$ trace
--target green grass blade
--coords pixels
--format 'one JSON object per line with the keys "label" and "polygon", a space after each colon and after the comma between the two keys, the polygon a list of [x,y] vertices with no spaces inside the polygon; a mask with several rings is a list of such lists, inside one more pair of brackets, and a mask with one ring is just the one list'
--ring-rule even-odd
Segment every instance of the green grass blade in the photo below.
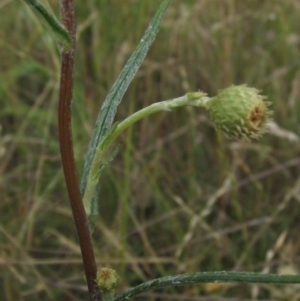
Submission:
{"label": "green grass blade", "polygon": [[[88,175],[95,152],[97,146],[108,132],[111,126],[116,113],[117,107],[121,101],[129,85],[139,68],[156,36],[165,11],[171,0],[164,0],[161,4],[148,26],[138,46],[127,62],[107,96],[103,104],[95,125],[94,131],[88,148],[87,155],[81,180],[81,193],[84,194]],[[93,220],[98,213],[96,203],[97,197],[94,192],[93,200],[91,200],[91,210],[93,217],[88,217]]]}
{"label": "green grass blade", "polygon": [[171,286],[176,286],[183,285],[200,283],[217,282],[232,282],[255,283],[264,283],[283,284],[300,283],[300,275],[288,275],[266,274],[246,272],[230,272],[223,271],[219,272],[202,272],[191,274],[182,274],[180,275],[163,277],[148,281],[137,286],[115,297],[114,301],[118,301],[127,300],[132,297],[136,295],[152,289],[157,289],[162,287]]}
{"label": "green grass blade", "polygon": [[50,34],[53,38],[64,50],[68,50],[70,49],[72,44],[71,37],[68,32],[65,28],[57,19],[53,13],[43,4],[40,1],[36,0],[24,0],[32,9],[37,15],[41,21],[46,27],[49,30]]}

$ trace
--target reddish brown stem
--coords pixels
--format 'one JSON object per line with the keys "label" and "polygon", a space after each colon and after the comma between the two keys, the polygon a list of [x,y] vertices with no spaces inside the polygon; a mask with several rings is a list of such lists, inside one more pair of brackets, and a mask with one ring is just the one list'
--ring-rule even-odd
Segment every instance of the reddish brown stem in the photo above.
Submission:
{"label": "reddish brown stem", "polygon": [[71,108],[73,84],[73,73],[75,60],[75,24],[74,5],[73,0],[61,0],[61,7],[63,23],[71,35],[73,41],[73,45],[70,51],[62,53],[61,75],[60,84],[58,120],[59,126],[59,138],[62,162],[67,188],[72,209],[79,240],[88,287],[91,301],[102,301],[102,296],[95,282],[97,270],[88,221],[84,209],[80,192],[78,179],[77,177],[73,150],[71,126]]}

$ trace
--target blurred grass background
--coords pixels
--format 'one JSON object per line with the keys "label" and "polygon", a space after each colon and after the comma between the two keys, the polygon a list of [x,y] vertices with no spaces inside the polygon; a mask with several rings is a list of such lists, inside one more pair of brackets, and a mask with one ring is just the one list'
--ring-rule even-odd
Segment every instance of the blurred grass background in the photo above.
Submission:
{"label": "blurred grass background", "polygon": [[[156,40],[118,110],[116,120],[121,120],[133,112],[151,103],[183,95],[187,92],[201,90],[212,96],[229,85],[246,83],[261,90],[271,102],[277,128],[260,140],[251,143],[230,141],[215,131],[206,113],[200,109],[186,108],[149,117],[125,132],[119,140],[122,150],[101,177],[101,214],[93,236],[98,266],[114,267],[120,275],[118,292],[152,278],[179,273],[219,270],[254,271],[278,273],[295,273],[299,271],[300,173],[299,123],[300,105],[300,2],[296,0],[281,1],[233,0],[172,0]],[[56,46],[43,27],[26,5],[18,1],[0,0],[0,130],[0,300],[86,300],[87,292],[78,244],[61,168],[57,128],[57,108],[60,56]],[[81,175],[85,154],[97,114],[108,91],[141,37],[160,1],[124,0],[76,1],[77,29],[77,46],[73,114],[73,137],[78,170]],[[294,300],[300,300],[300,288],[296,285],[276,286],[272,285],[208,284],[168,289],[148,293],[134,300]],[[58,0],[49,2],[59,16]]]}

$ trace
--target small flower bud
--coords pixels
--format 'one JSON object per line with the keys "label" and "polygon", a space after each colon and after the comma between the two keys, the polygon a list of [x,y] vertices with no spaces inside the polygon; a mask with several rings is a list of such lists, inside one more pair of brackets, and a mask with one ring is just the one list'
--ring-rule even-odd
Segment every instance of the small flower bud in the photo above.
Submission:
{"label": "small flower bud", "polygon": [[216,127],[220,129],[230,138],[243,138],[247,140],[252,138],[256,139],[266,132],[266,125],[269,120],[272,113],[268,108],[269,102],[264,101],[265,97],[260,95],[257,89],[248,87],[245,85],[241,85],[237,86],[231,86],[219,92],[217,96],[210,99],[207,107],[210,112],[211,119],[215,123]]}
{"label": "small flower bud", "polygon": [[101,270],[97,272],[96,281],[96,283],[101,291],[101,292],[106,293],[114,290],[117,284],[118,278],[116,271],[112,269],[108,268],[102,268]]}

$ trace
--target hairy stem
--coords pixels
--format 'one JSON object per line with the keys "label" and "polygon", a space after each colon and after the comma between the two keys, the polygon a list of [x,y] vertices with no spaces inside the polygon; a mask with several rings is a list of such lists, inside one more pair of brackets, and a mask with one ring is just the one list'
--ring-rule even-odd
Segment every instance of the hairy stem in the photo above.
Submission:
{"label": "hairy stem", "polygon": [[136,122],[148,116],[158,112],[165,111],[170,111],[176,108],[189,105],[199,107],[206,107],[207,103],[209,99],[204,92],[192,92],[180,97],[155,103],[136,112],[118,124],[114,127],[112,129],[102,141],[97,148],[94,156],[88,176],[85,192],[83,198],[83,202],[86,213],[89,216],[91,213],[91,207],[92,197],[96,186],[98,182],[99,169],[103,163],[103,156],[108,148],[115,139],[125,130]]}
{"label": "hairy stem", "polygon": [[75,24],[74,5],[73,0],[61,0],[61,8],[63,23],[72,37],[72,49],[69,51],[63,51],[62,56],[61,75],[60,84],[58,121],[59,125],[59,138],[62,162],[68,192],[79,240],[88,287],[91,301],[102,301],[101,293],[95,283],[97,269],[94,255],[89,227],[87,217],[85,213],[79,188],[79,184],[76,172],[72,141],[71,122],[71,108],[73,84],[73,75],[75,52]]}

